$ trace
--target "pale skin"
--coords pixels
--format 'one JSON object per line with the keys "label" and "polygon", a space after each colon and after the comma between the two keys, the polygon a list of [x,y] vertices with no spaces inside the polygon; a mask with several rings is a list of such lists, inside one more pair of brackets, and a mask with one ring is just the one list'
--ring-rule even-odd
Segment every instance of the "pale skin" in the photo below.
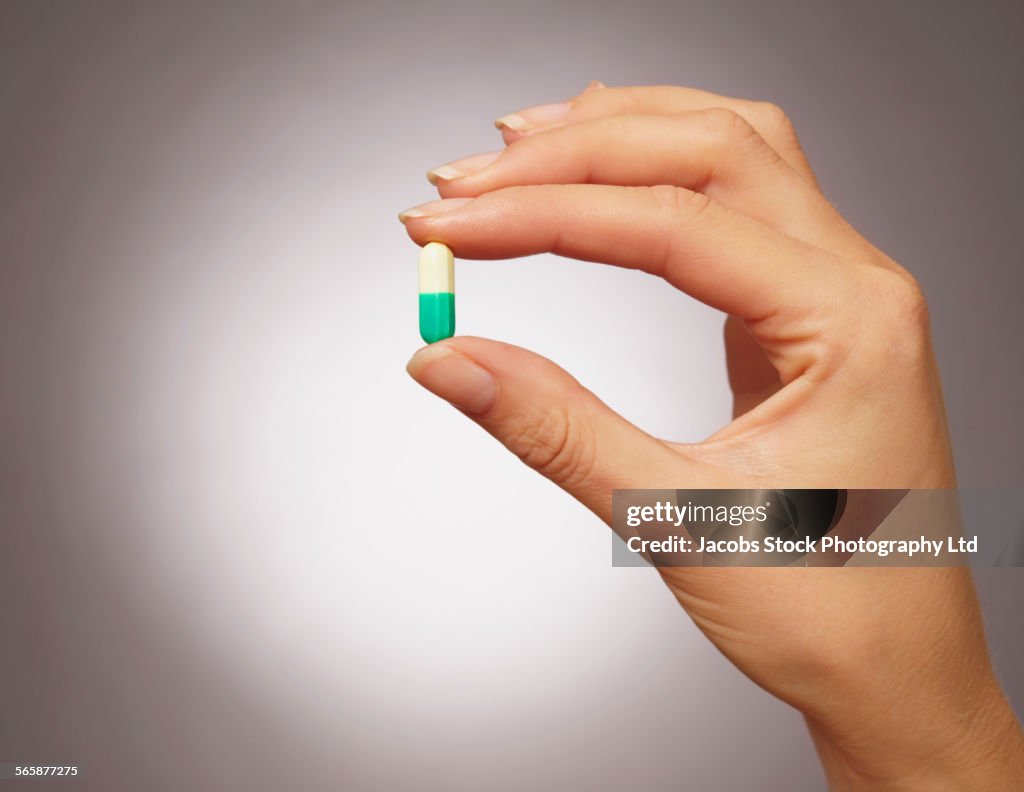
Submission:
{"label": "pale skin", "polygon": [[[703,442],[679,443],[652,437],[614,412],[557,365],[524,349],[476,337],[452,338],[416,352],[407,369],[421,385],[459,408],[528,464],[609,522],[614,488],[947,488],[956,482],[925,300],[911,275],[847,224],[823,196],[786,115],[775,106],[673,86],[612,88],[595,83],[570,101],[527,109],[498,121],[506,146],[501,152],[464,158],[430,172],[441,198],[401,214],[409,234],[416,243],[444,242],[462,259],[496,259],[546,252],[649,272],[726,315],[725,342],[735,419]],[[683,608],[720,651],[758,685],[803,712],[832,790],[1007,790],[1024,788],[1024,735],[993,674],[971,577],[964,569],[734,569],[666,568],[660,573]]]}

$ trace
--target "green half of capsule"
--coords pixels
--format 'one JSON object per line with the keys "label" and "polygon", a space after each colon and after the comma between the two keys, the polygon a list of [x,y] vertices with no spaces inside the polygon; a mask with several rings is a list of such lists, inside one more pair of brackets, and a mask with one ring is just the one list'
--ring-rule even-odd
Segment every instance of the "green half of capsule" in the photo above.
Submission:
{"label": "green half of capsule", "polygon": [[419,293],[419,328],[422,339],[428,344],[436,342],[453,336],[455,331],[455,295],[450,292]]}

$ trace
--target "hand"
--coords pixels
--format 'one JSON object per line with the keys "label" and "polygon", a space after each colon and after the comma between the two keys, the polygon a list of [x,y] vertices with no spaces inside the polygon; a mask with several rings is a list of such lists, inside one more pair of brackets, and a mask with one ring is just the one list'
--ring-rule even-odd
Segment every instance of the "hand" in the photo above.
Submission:
{"label": "hand", "polygon": [[[790,123],[777,107],[675,87],[607,88],[596,83],[570,102],[528,109],[499,121],[507,147],[500,154],[470,157],[431,172],[442,198],[401,215],[415,242],[443,241],[461,258],[502,258],[547,252],[649,272],[725,314],[725,345],[734,405],[734,420],[702,443],[676,443],[654,438],[616,414],[556,365],[525,350],[478,338],[459,337],[419,350],[408,367],[417,382],[458,407],[525,461],[609,522],[614,488],[926,488],[956,485],[937,369],[930,346],[926,303],[913,277],[844,222],[820,191]],[[805,713],[831,784],[837,788],[1007,788],[1024,770],[1021,732],[992,674],[969,573],[955,569],[666,569],[659,570],[683,607],[720,650],[754,681]]]}

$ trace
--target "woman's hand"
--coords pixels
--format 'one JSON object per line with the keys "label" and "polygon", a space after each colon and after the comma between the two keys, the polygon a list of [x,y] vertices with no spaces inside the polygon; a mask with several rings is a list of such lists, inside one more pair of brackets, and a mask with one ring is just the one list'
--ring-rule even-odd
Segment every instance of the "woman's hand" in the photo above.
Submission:
{"label": "woman's hand", "polygon": [[[937,371],[930,346],[926,304],[912,276],[849,226],[822,195],[787,117],[775,106],[674,87],[608,88],[595,83],[573,101],[521,111],[498,121],[508,147],[499,153],[465,158],[430,172],[442,198],[401,215],[415,242],[442,241],[461,258],[503,258],[546,252],[647,271],[724,313],[726,349],[735,420],[701,443],[676,443],[654,438],[620,417],[556,365],[525,350],[478,338],[459,337],[424,348],[411,359],[408,370],[419,383],[464,411],[524,461],[573,495],[608,522],[615,488],[922,488],[954,486],[955,479]],[[1021,733],[993,677],[969,574],[957,569],[669,569],[660,572],[682,605],[718,648],[757,683],[805,712],[832,786],[905,789],[1005,788],[1024,775]]]}

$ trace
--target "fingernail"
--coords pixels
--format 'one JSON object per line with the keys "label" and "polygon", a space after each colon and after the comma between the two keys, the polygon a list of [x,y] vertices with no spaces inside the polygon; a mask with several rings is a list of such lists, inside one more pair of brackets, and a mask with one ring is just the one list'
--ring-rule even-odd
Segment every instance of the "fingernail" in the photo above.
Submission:
{"label": "fingernail", "polygon": [[429,182],[436,185],[440,180],[450,181],[472,175],[482,170],[491,164],[501,155],[502,151],[495,151],[470,156],[446,164],[426,172]]}
{"label": "fingernail", "polygon": [[555,103],[532,107],[518,112],[501,117],[494,123],[499,129],[506,128],[516,132],[522,132],[551,125],[567,114],[571,107],[569,102]]}
{"label": "fingernail", "polygon": [[592,80],[587,86],[584,91],[584,93],[593,90],[607,88],[606,84],[598,80]]}
{"label": "fingernail", "polygon": [[408,219],[430,217],[450,212],[458,209],[464,206],[473,200],[472,198],[452,198],[432,201],[425,203],[399,213],[398,218],[404,224]]}
{"label": "fingernail", "polygon": [[497,397],[497,383],[493,375],[463,355],[444,344],[438,343],[419,350],[407,364],[407,371],[421,386],[465,412],[478,415],[486,413],[493,407]]}

